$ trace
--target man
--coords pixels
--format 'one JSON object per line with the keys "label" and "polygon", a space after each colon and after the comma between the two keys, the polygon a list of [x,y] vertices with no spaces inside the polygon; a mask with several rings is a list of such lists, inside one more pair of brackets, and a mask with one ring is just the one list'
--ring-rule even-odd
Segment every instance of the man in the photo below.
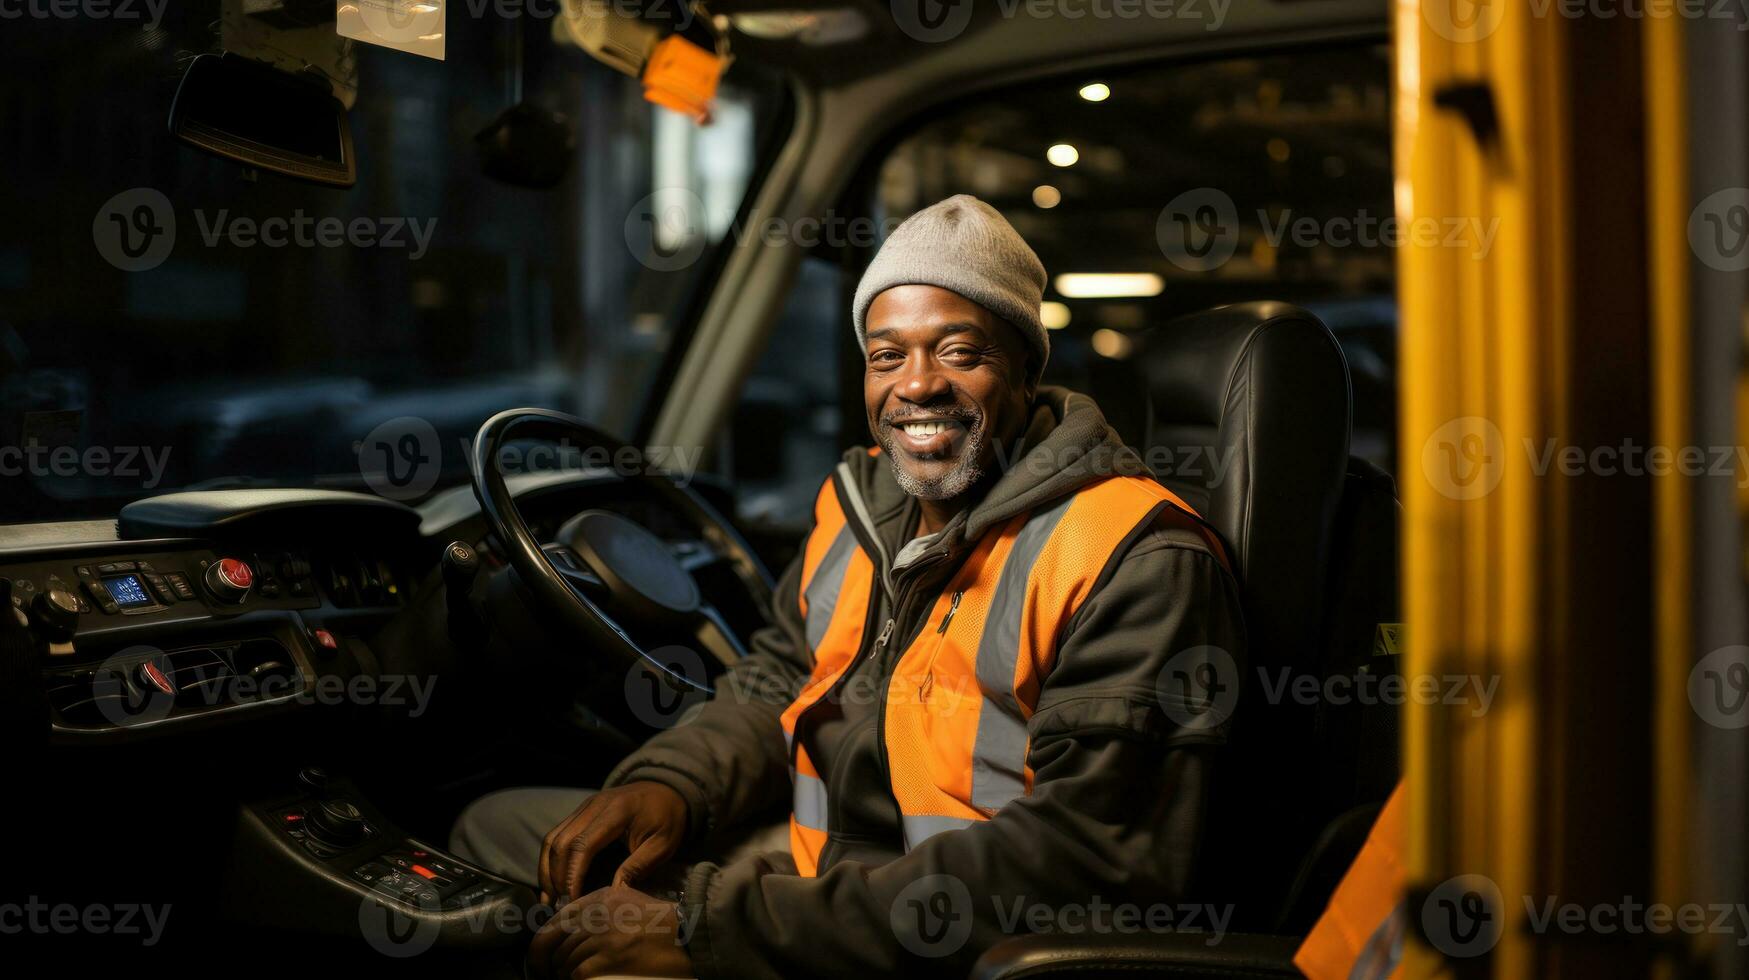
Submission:
{"label": "man", "polygon": [[[819,493],[805,550],[781,578],[770,625],[694,718],[651,739],[541,840],[535,879],[551,896],[578,897],[585,872],[608,845],[628,849],[612,884],[568,905],[532,942],[531,965],[546,976],[665,975],[788,977],[926,970],[963,975],[980,952],[1004,937],[1038,927],[1039,912],[1168,904],[1183,895],[1196,854],[1212,750],[1225,736],[1168,693],[1169,674],[1210,647],[1241,657],[1242,629],[1236,588],[1212,535],[1125,450],[1089,397],[1038,385],[1051,345],[1039,317],[1046,272],[1035,254],[994,208],[959,195],[916,214],[895,230],[859,283],[852,314],[865,354],[866,421],[879,449],[850,451]],[[527,865],[554,791],[508,791],[475,803],[457,825],[455,849],[488,863]],[[690,868],[677,904],[634,888],[688,844],[722,842],[782,800],[791,803],[787,843]]]}

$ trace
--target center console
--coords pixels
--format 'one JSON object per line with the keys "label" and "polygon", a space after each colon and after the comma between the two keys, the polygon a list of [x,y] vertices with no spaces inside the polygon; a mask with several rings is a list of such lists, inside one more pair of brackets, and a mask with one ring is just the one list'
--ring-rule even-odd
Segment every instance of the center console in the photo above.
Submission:
{"label": "center console", "polygon": [[536,903],[531,890],[457,858],[437,846],[402,831],[376,809],[354,785],[318,769],[304,769],[283,794],[244,805],[235,842],[227,906],[246,910],[247,918],[332,936],[359,936],[389,955],[408,955],[431,948],[494,948],[526,940],[533,927],[526,912]]}

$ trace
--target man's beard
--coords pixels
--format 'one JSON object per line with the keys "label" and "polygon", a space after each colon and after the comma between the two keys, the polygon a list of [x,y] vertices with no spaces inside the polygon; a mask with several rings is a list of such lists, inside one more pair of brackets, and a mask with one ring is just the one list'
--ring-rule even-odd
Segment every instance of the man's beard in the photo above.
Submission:
{"label": "man's beard", "polygon": [[882,419],[880,441],[898,484],[908,495],[927,500],[944,500],[957,497],[979,483],[984,475],[980,460],[985,432],[981,415],[961,409],[914,414],[951,417],[966,423],[967,432],[955,465],[947,473],[935,478],[921,478],[909,472],[901,460],[901,453],[908,458],[916,458],[898,446],[894,432],[895,427],[903,422],[903,417]]}

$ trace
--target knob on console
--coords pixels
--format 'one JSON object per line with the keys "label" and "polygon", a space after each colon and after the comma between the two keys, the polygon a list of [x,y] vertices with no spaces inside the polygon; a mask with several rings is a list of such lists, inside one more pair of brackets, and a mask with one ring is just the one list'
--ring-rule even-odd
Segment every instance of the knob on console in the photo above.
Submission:
{"label": "knob on console", "polygon": [[50,642],[63,643],[72,640],[78,621],[79,615],[76,597],[61,589],[50,589],[37,594],[31,604],[31,620],[36,627]]}
{"label": "knob on console", "polygon": [[322,802],[310,811],[307,827],[309,832],[323,842],[337,846],[349,846],[365,839],[370,833],[361,813],[355,805],[345,800],[331,799]]}
{"label": "knob on console", "polygon": [[247,563],[233,558],[222,558],[208,567],[203,578],[207,590],[216,600],[227,603],[239,603],[246,597],[253,583],[253,571]]}

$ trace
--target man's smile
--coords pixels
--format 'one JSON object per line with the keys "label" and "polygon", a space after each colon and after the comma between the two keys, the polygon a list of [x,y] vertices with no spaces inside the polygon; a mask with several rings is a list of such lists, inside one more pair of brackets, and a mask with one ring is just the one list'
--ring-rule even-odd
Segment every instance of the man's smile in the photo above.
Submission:
{"label": "man's smile", "polygon": [[918,415],[886,421],[886,426],[892,435],[892,442],[911,456],[921,459],[950,459],[959,455],[971,424],[975,424],[975,419],[954,418],[936,415]]}

